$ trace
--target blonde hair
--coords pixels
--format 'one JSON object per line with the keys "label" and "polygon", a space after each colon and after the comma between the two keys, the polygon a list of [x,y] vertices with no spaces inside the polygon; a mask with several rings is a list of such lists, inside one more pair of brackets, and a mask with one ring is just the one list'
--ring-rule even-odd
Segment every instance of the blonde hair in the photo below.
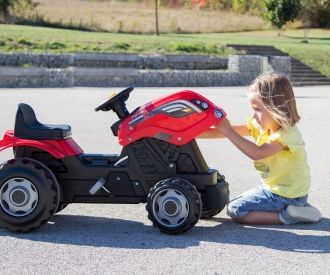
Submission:
{"label": "blonde hair", "polygon": [[247,88],[248,94],[253,94],[254,98],[260,102],[265,108],[275,121],[286,131],[295,124],[299,122],[301,118],[300,117],[297,110],[295,98],[292,86],[290,82],[284,75],[277,73],[270,73],[268,74],[261,75],[254,80]]}

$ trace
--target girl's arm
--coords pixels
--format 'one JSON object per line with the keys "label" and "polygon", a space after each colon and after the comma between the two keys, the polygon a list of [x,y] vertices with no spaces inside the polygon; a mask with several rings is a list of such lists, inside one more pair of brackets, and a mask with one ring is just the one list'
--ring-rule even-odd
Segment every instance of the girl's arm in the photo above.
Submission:
{"label": "girl's arm", "polygon": [[225,118],[216,124],[216,128],[221,134],[225,136],[243,153],[250,158],[254,160],[258,160],[272,156],[284,149],[287,149],[280,142],[274,141],[269,141],[260,146],[259,146],[252,142],[244,138],[237,132],[234,129],[227,118]]}
{"label": "girl's arm", "polygon": [[[208,129],[196,137],[197,138],[207,139],[220,138],[226,138],[226,136],[220,132],[220,131],[213,127]],[[239,125],[233,125],[231,126],[239,135],[244,136],[249,136],[250,134],[249,130],[246,125],[247,124],[243,124]]]}

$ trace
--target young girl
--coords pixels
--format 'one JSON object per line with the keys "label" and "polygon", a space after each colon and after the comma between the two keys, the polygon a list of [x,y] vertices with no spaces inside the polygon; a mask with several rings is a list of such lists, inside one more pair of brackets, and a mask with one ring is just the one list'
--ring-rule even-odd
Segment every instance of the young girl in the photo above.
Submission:
{"label": "young girl", "polygon": [[[320,221],[321,215],[316,208],[307,203],[308,192],[311,182],[305,147],[301,134],[296,125],[300,118],[298,114],[292,86],[286,77],[280,74],[272,73],[258,77],[252,84],[248,86],[247,93],[248,101],[252,109],[252,117],[247,120],[247,124],[241,125],[231,125],[227,118],[223,119],[212,128],[207,130],[198,137],[201,138],[228,138],[237,148],[254,161],[254,166],[261,177],[262,185],[246,192],[234,199],[228,204],[227,213],[232,219],[238,222],[248,224],[291,224]],[[250,135],[255,139],[255,144],[241,136]]]}

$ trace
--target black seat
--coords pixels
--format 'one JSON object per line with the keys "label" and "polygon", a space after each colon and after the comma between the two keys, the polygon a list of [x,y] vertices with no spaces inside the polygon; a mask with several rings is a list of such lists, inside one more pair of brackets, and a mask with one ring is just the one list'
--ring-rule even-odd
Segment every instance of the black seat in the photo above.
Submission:
{"label": "black seat", "polygon": [[20,103],[17,110],[15,124],[14,132],[14,136],[24,139],[63,139],[68,138],[71,134],[71,127],[68,125],[55,125],[43,124],[38,121],[35,114],[34,110],[28,104]]}

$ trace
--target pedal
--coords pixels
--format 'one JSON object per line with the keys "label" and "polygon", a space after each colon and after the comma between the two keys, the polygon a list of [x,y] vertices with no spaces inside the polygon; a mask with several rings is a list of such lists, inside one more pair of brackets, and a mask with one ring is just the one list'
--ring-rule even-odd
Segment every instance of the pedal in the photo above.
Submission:
{"label": "pedal", "polygon": [[111,194],[111,192],[103,186],[102,185],[102,189],[106,191],[107,193]]}
{"label": "pedal", "polygon": [[102,178],[100,179],[99,179],[89,191],[90,194],[93,195],[97,192],[102,188],[107,192],[110,194],[110,191],[106,189],[103,185],[106,183],[106,180]]}

